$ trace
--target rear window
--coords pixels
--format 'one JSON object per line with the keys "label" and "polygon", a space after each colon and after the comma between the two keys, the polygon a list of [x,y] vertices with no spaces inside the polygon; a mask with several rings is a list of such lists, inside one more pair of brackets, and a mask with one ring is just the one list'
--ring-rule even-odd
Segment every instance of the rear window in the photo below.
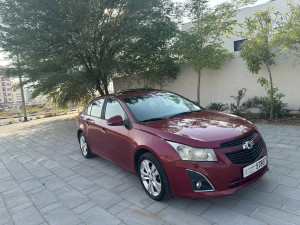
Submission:
{"label": "rear window", "polygon": [[90,105],[92,106],[91,109],[90,115],[94,117],[96,117],[100,118],[101,116],[102,109],[104,101],[104,99],[100,99],[95,101]]}

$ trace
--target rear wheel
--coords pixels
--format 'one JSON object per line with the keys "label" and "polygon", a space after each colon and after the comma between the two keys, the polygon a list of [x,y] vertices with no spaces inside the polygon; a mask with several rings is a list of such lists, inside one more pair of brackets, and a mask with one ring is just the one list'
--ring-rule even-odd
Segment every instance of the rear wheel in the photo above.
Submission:
{"label": "rear wheel", "polygon": [[148,195],[150,197],[155,200],[159,201],[163,201],[168,199],[173,196],[172,195],[171,189],[168,180],[167,176],[162,166],[159,161],[153,154],[149,153],[145,153],[139,158],[138,165],[138,174],[141,182],[144,189]]}
{"label": "rear wheel", "polygon": [[85,158],[91,158],[93,155],[89,148],[87,140],[83,132],[81,132],[79,136],[79,140],[80,148],[82,153]]}

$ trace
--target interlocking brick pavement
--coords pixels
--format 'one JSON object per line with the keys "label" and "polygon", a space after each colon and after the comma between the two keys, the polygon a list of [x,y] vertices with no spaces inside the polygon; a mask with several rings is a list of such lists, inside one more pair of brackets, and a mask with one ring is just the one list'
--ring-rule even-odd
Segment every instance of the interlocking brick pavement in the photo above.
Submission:
{"label": "interlocking brick pavement", "polygon": [[21,225],[61,224],[65,225],[96,224],[196,224],[300,224],[300,126],[257,125],[264,137],[269,151],[269,163],[270,171],[258,182],[237,192],[230,196],[197,200],[174,198],[166,202],[156,202],[150,199],[143,190],[137,177],[118,166],[100,157],[86,159],[81,156],[76,135],[76,127],[74,115],[63,116],[43,119],[0,127],[0,225],[12,224]]}

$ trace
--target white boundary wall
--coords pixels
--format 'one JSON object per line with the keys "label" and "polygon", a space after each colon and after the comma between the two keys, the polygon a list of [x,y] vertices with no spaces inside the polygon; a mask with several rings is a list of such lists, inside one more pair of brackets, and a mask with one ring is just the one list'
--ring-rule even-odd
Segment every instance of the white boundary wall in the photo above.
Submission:
{"label": "white boundary wall", "polygon": [[[225,63],[221,69],[215,70],[206,69],[202,71],[200,93],[201,105],[206,106],[212,102],[232,103],[235,100],[229,96],[236,96],[239,89],[243,88],[247,89],[246,95],[243,101],[254,96],[266,96],[265,90],[257,83],[257,79],[262,76],[268,78],[267,70],[264,66],[257,76],[249,72],[245,63],[239,56],[239,52],[234,52],[235,57],[232,61]],[[297,59],[288,53],[284,53],[276,59],[276,65],[271,66],[271,69],[273,77],[274,87],[278,87],[280,92],[285,94],[284,102],[288,103],[290,109],[295,110],[300,110],[300,59]],[[192,100],[196,100],[197,82],[197,73],[190,67],[186,66],[182,67],[177,79],[172,82],[168,82],[162,89],[172,91],[182,95]],[[277,0],[268,3],[249,8],[242,9],[237,16],[237,20],[241,22],[247,17],[253,14],[258,9],[264,10],[269,6],[273,6],[282,12],[287,11],[286,0]],[[144,80],[137,81],[134,76],[115,78],[113,81],[115,91],[133,88],[138,88],[145,87]],[[234,45],[234,41],[242,39],[233,35],[231,39],[224,40],[224,47],[233,52]],[[300,3],[300,0],[294,0],[294,2]],[[154,87],[160,89],[160,86]]]}

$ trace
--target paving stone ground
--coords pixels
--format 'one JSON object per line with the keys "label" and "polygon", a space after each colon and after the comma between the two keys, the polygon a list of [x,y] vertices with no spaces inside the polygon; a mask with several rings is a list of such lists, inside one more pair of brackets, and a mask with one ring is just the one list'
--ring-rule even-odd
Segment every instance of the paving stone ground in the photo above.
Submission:
{"label": "paving stone ground", "polygon": [[244,224],[300,224],[300,126],[257,125],[263,135],[268,147],[270,171],[258,182],[241,190],[230,196],[197,200],[174,198],[166,202],[156,202],[152,200],[144,193],[137,177],[116,165],[100,157],[86,159],[81,156],[76,135],[76,125],[73,115],[47,118],[29,122],[0,127],[0,225],[12,224],[28,225],[61,224],[65,225],[94,224],[181,224]]}

